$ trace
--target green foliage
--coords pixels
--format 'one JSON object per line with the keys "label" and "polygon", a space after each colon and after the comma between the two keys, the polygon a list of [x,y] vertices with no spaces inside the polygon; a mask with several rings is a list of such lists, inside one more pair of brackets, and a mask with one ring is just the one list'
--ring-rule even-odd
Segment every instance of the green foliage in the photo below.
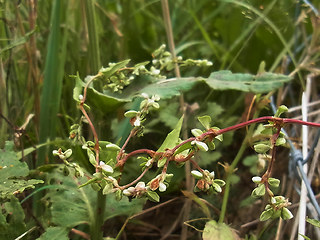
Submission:
{"label": "green foliage", "polygon": [[31,179],[26,179],[29,174],[29,170],[28,165],[24,162],[19,161],[18,156],[17,158],[17,153],[13,151],[13,142],[7,141],[4,149],[0,149],[0,167],[1,165],[0,172],[0,198],[2,199],[11,198],[14,194],[21,193],[26,189],[31,188],[35,188],[35,185],[43,183],[43,180]]}
{"label": "green foliage", "polygon": [[[79,188],[80,185],[84,183],[84,179],[80,179],[74,178],[71,174],[67,176],[63,175],[63,168],[58,168],[48,175],[50,177],[49,181],[59,186],[58,188],[49,190],[44,199],[50,205],[51,221],[52,225],[63,227],[70,230],[71,228],[81,224],[94,224],[96,200],[96,192],[90,187]],[[105,210],[104,220],[110,219],[110,218],[121,215],[130,216],[137,212],[141,211],[144,201],[143,199],[136,199],[129,202],[127,198],[122,198],[122,201],[117,201],[114,195],[107,195],[107,206]]]}
{"label": "green foliage", "polygon": [[24,222],[25,216],[24,211],[20,204],[18,199],[14,196],[10,196],[9,198],[8,196],[8,201],[1,205],[0,220],[0,238],[3,239],[14,239],[16,238],[25,232],[26,228],[26,226]]}
{"label": "green foliage", "polygon": [[45,232],[36,240],[68,240],[68,230],[64,227],[48,227]]}
{"label": "green foliage", "polygon": [[234,240],[238,239],[238,238],[236,234],[229,226],[224,223],[218,223],[215,221],[212,220],[207,222],[203,231],[202,238],[204,240]]}

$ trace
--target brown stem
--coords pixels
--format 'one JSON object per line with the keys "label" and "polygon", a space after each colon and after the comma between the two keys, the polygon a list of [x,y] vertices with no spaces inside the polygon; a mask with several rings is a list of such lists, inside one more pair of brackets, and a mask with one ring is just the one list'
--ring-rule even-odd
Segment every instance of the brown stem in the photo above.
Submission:
{"label": "brown stem", "polygon": [[140,175],[139,177],[130,183],[120,187],[121,190],[125,189],[133,185],[139,181],[145,174],[149,169],[150,168],[146,168]]}

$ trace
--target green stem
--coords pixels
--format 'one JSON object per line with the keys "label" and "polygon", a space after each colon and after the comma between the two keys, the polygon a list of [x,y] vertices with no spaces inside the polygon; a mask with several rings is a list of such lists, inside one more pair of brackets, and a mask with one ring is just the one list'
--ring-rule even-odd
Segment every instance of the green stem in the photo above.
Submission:
{"label": "green stem", "polygon": [[106,195],[102,195],[102,190],[97,193],[96,215],[95,213],[94,219],[92,219],[92,223],[90,226],[90,230],[91,240],[102,240],[103,238],[103,232],[102,228],[104,221],[104,215],[106,204]]}
{"label": "green stem", "polygon": [[235,168],[242,157],[243,154],[247,146],[247,137],[242,143],[242,144],[235,158],[230,166],[228,170],[226,181],[226,184],[223,199],[220,215],[219,219],[219,223],[225,222],[224,221],[224,220],[226,212],[228,199],[230,191],[231,177]]}
{"label": "green stem", "polygon": [[[252,135],[255,125],[255,124],[250,125],[250,126],[246,136],[242,143],[242,144],[236,156],[230,166],[227,172],[226,182],[224,194],[219,219],[219,223],[223,223],[225,218],[228,200],[229,194],[230,193],[231,177],[237,165],[242,157],[245,150],[248,144],[248,141]],[[254,119],[258,116],[260,111],[258,111],[254,113],[253,119]]]}

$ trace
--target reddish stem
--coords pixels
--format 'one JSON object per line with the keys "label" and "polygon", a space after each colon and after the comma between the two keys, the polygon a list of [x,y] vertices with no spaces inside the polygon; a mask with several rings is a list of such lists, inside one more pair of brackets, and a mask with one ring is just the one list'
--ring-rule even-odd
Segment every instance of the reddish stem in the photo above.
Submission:
{"label": "reddish stem", "polygon": [[83,101],[80,105],[80,109],[87,120],[93,134],[95,141],[95,145],[94,147],[96,156],[96,164],[97,164],[96,168],[96,172],[99,172],[99,167],[98,169],[99,163],[99,150],[100,152],[99,146],[99,142],[97,133],[91,120],[84,108],[83,105]]}

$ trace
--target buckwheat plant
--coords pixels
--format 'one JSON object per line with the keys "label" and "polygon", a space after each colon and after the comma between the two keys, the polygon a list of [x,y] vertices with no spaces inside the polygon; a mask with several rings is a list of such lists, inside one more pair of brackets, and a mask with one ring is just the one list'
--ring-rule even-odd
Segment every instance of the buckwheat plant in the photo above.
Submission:
{"label": "buckwheat plant", "polygon": [[[320,124],[285,118],[280,118],[281,114],[288,109],[284,106],[280,106],[275,116],[267,116],[254,119],[222,129],[212,126],[210,116],[197,117],[203,128],[190,130],[193,136],[185,140],[178,138],[183,118],[179,121],[178,126],[167,137],[162,145],[157,151],[149,149],[138,149],[131,152],[125,150],[131,138],[142,136],[144,131],[144,125],[150,111],[159,109],[160,96],[140,93],[139,97],[143,99],[138,110],[129,110],[124,113],[124,117],[128,118],[132,128],[129,135],[122,146],[114,143],[99,140],[97,132],[93,123],[87,112],[90,108],[86,103],[88,90],[92,82],[97,80],[102,81],[106,91],[121,92],[136,77],[140,75],[148,75],[158,79],[163,79],[169,71],[173,70],[175,64],[182,66],[209,66],[213,64],[206,60],[184,60],[180,57],[173,58],[171,54],[165,50],[164,44],[153,53],[154,61],[137,64],[133,66],[128,66],[129,60],[111,64],[105,68],[101,68],[97,75],[87,77],[84,82],[77,79],[74,96],[83,115],[79,123],[71,126],[70,138],[82,145],[82,149],[87,153],[88,161],[95,167],[95,174],[86,174],[79,165],[68,160],[72,154],[72,150],[68,149],[64,153],[60,148],[52,153],[65,163],[65,174],[69,173],[68,168],[74,168],[76,178],[85,176],[90,179],[79,187],[90,185],[95,190],[104,194],[114,194],[119,201],[123,196],[131,198],[145,198],[159,203],[160,199],[158,192],[166,192],[173,174],[168,172],[168,166],[171,162],[181,166],[188,161],[194,166],[191,174],[197,181],[193,191],[214,194],[221,193],[225,184],[224,180],[216,178],[216,173],[207,169],[202,169],[197,163],[194,157],[198,151],[214,151],[216,141],[223,141],[223,133],[236,130],[256,123],[266,123],[266,125],[260,125],[255,133],[260,136],[259,141],[254,143],[254,150],[268,161],[267,171],[261,176],[256,176],[251,179],[258,185],[251,194],[256,197],[266,196],[269,201],[260,217],[262,221],[280,217],[285,220],[293,217],[288,208],[290,202],[282,196],[275,196],[270,187],[278,188],[280,184],[279,180],[271,177],[273,167],[276,157],[276,148],[287,143],[281,129],[286,124],[296,124],[320,127]],[[129,158],[135,158],[140,161],[141,173],[133,181],[123,185],[119,184],[126,163]],[[93,141],[85,139],[82,134],[82,122],[89,124],[93,137]],[[149,181],[144,180],[144,175],[153,167],[157,167],[160,172]]]}

